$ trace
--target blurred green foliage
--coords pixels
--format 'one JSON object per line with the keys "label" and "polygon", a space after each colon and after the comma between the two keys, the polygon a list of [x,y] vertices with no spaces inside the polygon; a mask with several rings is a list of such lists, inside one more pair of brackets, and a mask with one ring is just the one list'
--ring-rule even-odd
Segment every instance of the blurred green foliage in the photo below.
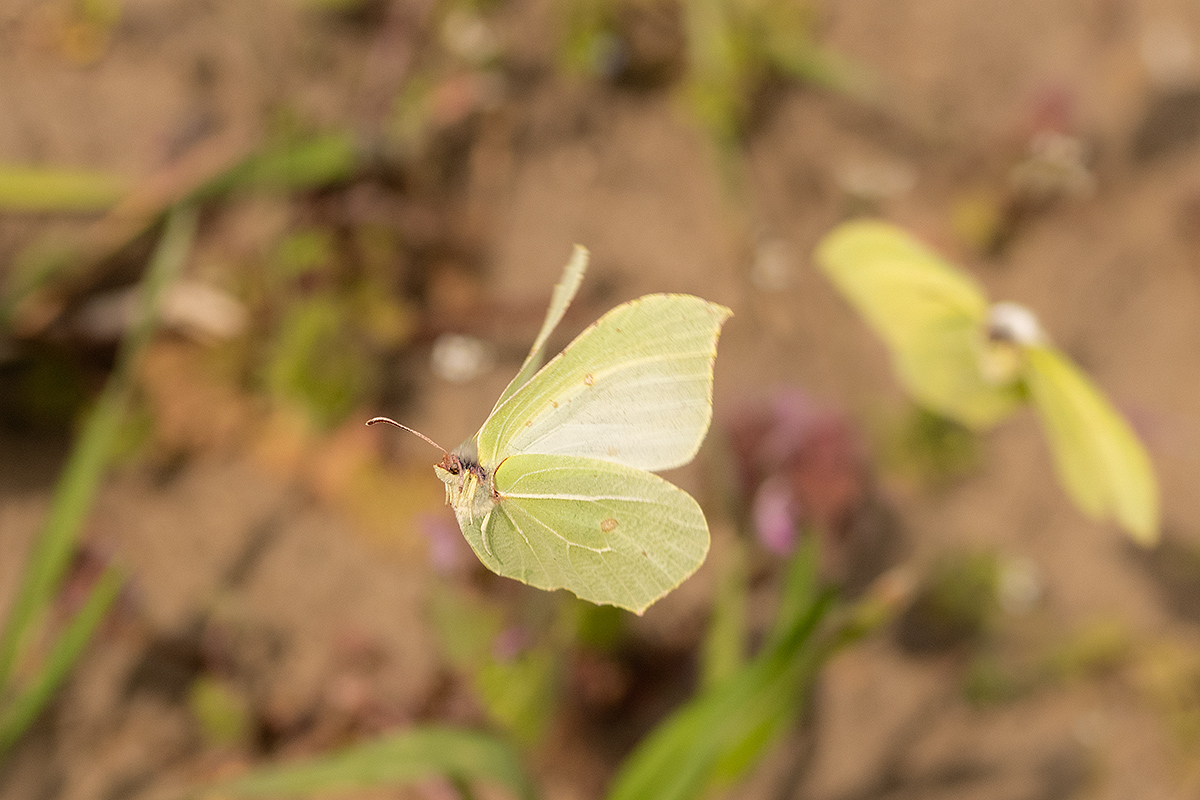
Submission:
{"label": "blurred green foliage", "polygon": [[315,133],[285,130],[276,137],[211,179],[192,190],[192,201],[214,200],[234,192],[291,192],[326,186],[346,180],[353,176],[361,163],[360,148],[352,135],[343,131]]}
{"label": "blurred green foliage", "polygon": [[999,574],[999,562],[995,554],[990,552],[946,553],[933,562],[917,589],[912,602],[899,621],[897,636],[902,646],[913,652],[935,651],[977,641],[993,627],[999,608],[997,593]]}
{"label": "blurred green foliage", "polygon": [[194,680],[189,688],[187,700],[189,708],[205,739],[214,744],[226,746],[246,744],[253,733],[253,720],[248,702],[244,695],[229,683],[210,675],[201,675]]}
{"label": "blurred green foliage", "polygon": [[1098,618],[1065,633],[1055,631],[1053,641],[1029,641],[1029,635],[1021,636],[1013,630],[999,630],[996,635],[997,641],[982,644],[971,658],[964,675],[963,691],[966,699],[976,706],[1001,705],[1019,700],[1032,694],[1076,681],[1096,679],[1113,673],[1128,663],[1137,651],[1127,624],[1117,618]]}
{"label": "blurred green foliage", "polygon": [[327,429],[338,423],[363,402],[374,381],[374,363],[351,327],[351,318],[344,304],[329,296],[316,296],[298,301],[285,312],[278,326],[264,374],[265,387],[271,396],[302,408],[319,429]]}
{"label": "blurred green foliage", "polygon": [[979,465],[983,454],[983,442],[978,434],[960,423],[917,406],[910,406],[907,411],[895,424],[888,427],[881,436],[883,461],[889,470],[922,484],[937,487],[960,477]]}
{"label": "blurred green foliage", "polygon": [[702,797],[716,787],[731,785],[755,766],[770,746],[796,721],[821,666],[834,651],[878,622],[867,614],[849,613],[833,621],[834,591],[819,588],[816,537],[808,537],[791,559],[783,593],[784,599],[764,647],[742,667],[713,682],[651,731],[622,765],[607,796],[611,800],[679,800]]}
{"label": "blurred green foliage", "polygon": [[719,582],[702,655],[702,685],[707,688],[720,684],[734,675],[745,663],[748,633],[746,616],[748,599],[746,544],[740,539],[735,541],[733,551],[721,565]]}
{"label": "blurred green foliage", "polygon": [[963,683],[963,693],[968,702],[980,707],[1001,705],[1018,700],[1026,696],[1037,686],[1037,676],[1027,669],[1007,663],[992,652],[986,651],[979,654],[968,664]]}
{"label": "blurred green foliage", "polygon": [[1164,719],[1180,751],[1193,755],[1200,744],[1200,653],[1193,647],[1177,642],[1162,641],[1146,647],[1135,665],[1134,685]]}
{"label": "blurred green foliage", "polygon": [[47,703],[80,654],[118,594],[121,581],[116,570],[107,569],[89,589],[86,600],[39,660],[32,660],[31,647],[44,624],[74,554],[78,539],[112,458],[133,392],[137,364],[155,332],[160,304],[165,291],[180,272],[191,250],[196,224],[196,213],[188,207],[172,211],[142,283],[142,294],[138,317],[121,344],[117,365],[89,416],[58,482],[47,518],[35,537],[13,605],[0,633],[0,754],[11,746]]}
{"label": "blurred green foliage", "polygon": [[567,70],[617,79],[632,66],[628,31],[623,29],[629,20],[653,16],[660,28],[664,19],[677,19],[682,31],[681,93],[688,109],[724,156],[734,152],[753,120],[756,104],[774,76],[794,80],[867,99],[871,94],[871,80],[862,69],[818,44],[816,35],[817,7],[807,0],[588,0],[564,5],[559,60]]}
{"label": "blurred green foliage", "polygon": [[580,645],[604,652],[613,650],[620,641],[625,632],[626,614],[622,609],[608,605],[597,605],[581,601],[571,603],[576,616],[574,640]]}
{"label": "blurred green foliage", "polygon": [[17,166],[0,166],[0,210],[22,212],[97,212],[106,210],[118,201],[130,188],[130,180],[105,172]]}
{"label": "blurred green foliage", "polygon": [[281,286],[328,267],[335,259],[334,237],[330,230],[319,228],[308,228],[292,232],[279,242],[267,267],[270,274],[270,283]]}
{"label": "blurred green foliage", "polygon": [[[124,584],[124,577],[118,569],[109,566],[91,587],[83,604],[57,635],[42,659],[27,675],[18,675],[0,684],[0,759],[16,743],[51,700],[85,650],[93,635],[103,622]],[[18,630],[17,625],[21,620],[14,613],[6,623],[5,634]]]}
{"label": "blurred green foliage", "polygon": [[1084,624],[1061,639],[1046,656],[1044,669],[1051,675],[1062,680],[1084,679],[1110,672],[1127,660],[1133,651],[1133,639],[1127,624],[1119,618],[1099,618]]}
{"label": "blurred green foliage", "polygon": [[[540,739],[554,710],[562,678],[565,630],[552,624],[547,634],[535,638],[531,627],[511,625],[500,607],[451,588],[445,588],[435,593],[431,608],[433,622],[450,663],[468,678],[494,724],[525,745],[532,745]],[[551,607],[560,605],[558,596],[552,596]]]}
{"label": "blurred green foliage", "polygon": [[186,795],[190,798],[301,798],[351,792],[358,790],[409,784],[437,776],[449,776],[468,797],[469,785],[477,781],[501,785],[523,800],[533,800],[537,795],[516,754],[503,740],[485,733],[435,726],[424,726],[385,736],[375,741],[351,746],[330,755],[290,764],[261,768],[240,777],[194,789]]}

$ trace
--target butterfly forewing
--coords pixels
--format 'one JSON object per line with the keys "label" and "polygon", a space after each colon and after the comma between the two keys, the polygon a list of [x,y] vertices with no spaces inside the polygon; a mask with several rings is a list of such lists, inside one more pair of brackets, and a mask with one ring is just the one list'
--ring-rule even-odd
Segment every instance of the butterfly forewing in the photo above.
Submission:
{"label": "butterfly forewing", "polygon": [[527,357],[518,373],[506,388],[497,401],[496,408],[528,381],[536,373],[544,359],[545,346],[550,336],[561,320],[579,288],[588,264],[589,254],[586,248],[576,245],[572,257],[564,269],[563,274],[553,291],[550,305],[538,335]]}
{"label": "butterfly forewing", "polygon": [[464,534],[482,562],[496,573],[548,590],[564,588],[588,601],[619,606],[639,613],[679,584],[702,564],[709,546],[708,526],[697,503],[686,493],[655,475],[608,461],[570,456],[516,455],[506,459],[495,475],[498,503],[488,516],[463,525]]}
{"label": "butterfly forewing", "polygon": [[891,350],[897,372],[914,398],[923,405],[972,427],[989,427],[1011,411],[1021,398],[1015,385],[996,385],[984,378],[981,357],[988,306],[983,290],[968,276],[960,272],[904,231],[879,221],[857,221],[839,227],[819,245],[816,256],[821,267],[845,298],[867,319]]}
{"label": "butterfly forewing", "polygon": [[712,369],[720,327],[730,313],[727,308],[689,295],[648,295],[615,308],[590,327],[536,375],[494,410],[478,434],[480,462],[487,466],[498,464],[504,457],[522,453],[586,456],[647,470],[661,470],[687,463],[696,453],[708,429],[712,413]]}
{"label": "butterfly forewing", "polygon": [[841,226],[824,239],[818,247],[816,257],[822,269],[842,293],[868,320],[891,347],[903,349],[913,337],[919,337],[931,326],[939,326],[948,318],[955,317],[982,324],[987,314],[986,296],[974,281],[944,261],[913,237],[889,224],[875,221],[858,221]]}
{"label": "butterfly forewing", "polygon": [[1048,346],[1029,347],[1025,354],[1027,369],[1026,381],[1050,443],[1060,480],[1078,506],[1095,518],[1111,517],[1143,543],[1151,543],[1157,538],[1159,525],[1158,492],[1152,466],[1144,448],[1126,422],[1082,373],[1064,356]]}

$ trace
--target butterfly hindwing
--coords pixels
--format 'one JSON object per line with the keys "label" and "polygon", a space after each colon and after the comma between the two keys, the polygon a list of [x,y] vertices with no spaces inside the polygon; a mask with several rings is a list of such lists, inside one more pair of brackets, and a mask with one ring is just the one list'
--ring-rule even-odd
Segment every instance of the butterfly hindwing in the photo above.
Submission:
{"label": "butterfly hindwing", "polygon": [[711,422],[713,366],[720,327],[731,312],[727,308],[689,295],[656,294],[643,297],[610,310],[493,411],[478,433],[479,460],[486,465],[498,464],[505,457],[521,453],[585,456],[654,471],[686,464],[696,453]]}
{"label": "butterfly hindwing", "polygon": [[1158,488],[1148,454],[1128,424],[1095,387],[1065,356],[1049,346],[1033,346],[1025,349],[1026,383],[1049,440],[1060,481],[1080,508],[1095,518],[1113,518],[1143,544],[1151,544],[1157,539],[1159,526]]}
{"label": "butterfly hindwing", "polygon": [[988,429],[1009,415],[1024,399],[1018,383],[1012,382],[998,385],[986,379],[981,368],[985,348],[993,346],[985,340],[978,323],[961,317],[945,318],[938,326],[930,326],[919,336],[911,337],[904,349],[894,352],[895,369],[912,396],[922,406],[974,429]]}
{"label": "butterfly hindwing", "polygon": [[709,544],[708,527],[700,507],[687,493],[651,473],[606,461],[581,457],[524,454],[507,458],[494,474],[499,501],[485,517],[459,521],[469,543],[486,566],[497,573],[546,590],[566,588],[586,601],[615,605],[639,613],[691,575],[705,559]]}

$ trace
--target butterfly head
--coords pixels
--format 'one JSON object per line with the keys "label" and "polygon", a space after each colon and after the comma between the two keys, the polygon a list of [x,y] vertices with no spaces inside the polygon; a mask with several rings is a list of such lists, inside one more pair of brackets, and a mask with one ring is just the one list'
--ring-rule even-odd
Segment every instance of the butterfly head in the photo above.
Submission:
{"label": "butterfly head", "polygon": [[462,461],[456,454],[447,452],[439,463],[435,465],[435,469],[440,479],[444,482],[449,483],[454,480],[464,472],[464,466]]}
{"label": "butterfly head", "polygon": [[1026,307],[1010,302],[1000,302],[991,307],[987,320],[980,364],[983,375],[993,385],[1007,385],[1019,378],[1023,365],[1023,348],[1044,343],[1045,335],[1035,315]]}
{"label": "butterfly head", "polygon": [[481,517],[495,504],[494,490],[489,472],[478,463],[474,440],[470,440],[452,452],[446,453],[442,461],[435,465],[435,473],[446,486],[447,501],[455,508],[456,512],[464,511],[469,518]]}

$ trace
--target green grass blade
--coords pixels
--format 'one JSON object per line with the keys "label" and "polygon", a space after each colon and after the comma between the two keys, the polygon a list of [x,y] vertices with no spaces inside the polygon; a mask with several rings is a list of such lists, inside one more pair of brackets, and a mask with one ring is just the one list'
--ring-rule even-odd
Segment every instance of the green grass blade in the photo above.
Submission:
{"label": "green grass blade", "polygon": [[189,209],[180,209],[171,213],[142,285],[141,307],[136,321],[123,342],[116,366],[92,412],[57,484],[49,514],[34,542],[21,584],[0,638],[0,689],[7,686],[24,642],[37,623],[54,594],[73,553],[79,532],[91,507],[111,455],[132,388],[132,379],[138,357],[153,336],[162,291],[181,270],[192,242],[196,223],[195,213]]}
{"label": "green grass blade", "polygon": [[439,776],[458,782],[486,781],[501,785],[523,800],[534,800],[536,793],[515,752],[506,742],[489,734],[469,730],[430,726],[415,729],[396,735],[348,748],[335,754],[293,764],[260,769],[242,777],[194,789],[187,796],[196,800],[208,798],[301,798],[321,794],[399,785]]}
{"label": "green grass blade", "polygon": [[109,567],[101,576],[91,590],[85,603],[58,638],[33,682],[0,711],[0,755],[7,751],[37,717],[67,676],[118,595],[125,579],[115,567]]}
{"label": "green grass blade", "polygon": [[818,532],[810,529],[805,532],[788,565],[776,618],[765,644],[767,650],[781,647],[801,619],[810,611],[820,592]]}
{"label": "green grass blade", "polygon": [[734,549],[722,566],[712,613],[704,643],[701,660],[701,688],[706,689],[719,685],[737,673],[746,662],[747,634],[746,611],[748,596],[745,543],[739,540],[734,543]]}
{"label": "green grass blade", "polygon": [[[713,783],[732,780],[750,767],[797,713],[813,677],[830,650],[811,638],[833,605],[834,595],[829,591],[813,595],[811,601],[792,618],[774,646],[768,647],[731,678],[686,704],[652,732],[626,761],[614,781],[607,800],[687,800],[701,796]],[[798,583],[807,577],[811,548],[805,548],[794,557],[793,573]]]}
{"label": "green grass blade", "polygon": [[351,134],[335,132],[300,138],[294,138],[270,144],[248,156],[223,173],[197,188],[190,197],[196,200],[207,200],[238,191],[299,191],[327,185],[349,179],[360,164],[359,149]]}
{"label": "green grass blade", "polygon": [[162,207],[149,206],[134,213],[132,219],[111,215],[97,224],[103,231],[103,235],[93,235],[98,241],[38,243],[19,254],[14,267],[0,289],[0,327],[7,326],[15,311],[26,298],[54,281],[99,261],[152,227],[176,203],[202,203],[220,199],[228,194],[245,191],[286,192],[310,190],[349,179],[361,163],[361,152],[351,134],[336,132],[302,137],[298,136],[265,145],[235,162],[225,170],[195,186],[183,187],[164,198]]}
{"label": "green grass blade", "polygon": [[0,210],[11,212],[43,213],[50,212],[84,213],[105,211],[122,198],[130,188],[130,181],[106,172],[15,166],[0,166]]}

